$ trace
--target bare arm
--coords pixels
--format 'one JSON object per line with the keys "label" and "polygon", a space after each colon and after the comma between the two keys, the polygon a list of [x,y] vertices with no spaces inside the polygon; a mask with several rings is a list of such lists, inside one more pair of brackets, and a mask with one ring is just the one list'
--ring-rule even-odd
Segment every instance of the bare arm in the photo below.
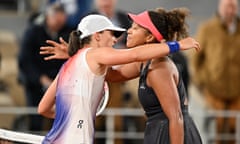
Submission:
{"label": "bare arm", "polygon": [[108,69],[107,74],[105,78],[107,81],[112,82],[121,82],[133,79],[137,77],[138,77],[140,72],[139,71],[140,67],[139,69],[139,64],[138,62],[134,62],[134,63],[125,64],[120,66],[116,68],[112,68],[112,67]]}
{"label": "bare arm", "polygon": [[[60,43],[59,43],[49,40],[47,42],[50,46],[43,47],[39,48],[41,49],[40,54],[45,55],[49,55],[50,53],[50,56],[46,56],[45,59],[45,60],[60,59],[65,59],[69,58],[69,56],[67,52],[68,45],[61,37],[60,39]],[[180,41],[179,40],[180,45],[180,49],[183,50],[189,49],[192,48],[196,48],[194,49],[199,50],[200,48],[199,43],[197,42],[193,39],[189,37],[190,38],[186,38]],[[159,47],[166,47],[164,48],[163,49],[163,55],[165,55],[169,53],[169,50],[166,44],[161,44],[159,45],[164,45]],[[159,44],[155,44],[155,46],[158,46]],[[149,47],[148,45],[147,47]]]}
{"label": "bare arm", "polygon": [[56,90],[57,80],[58,76],[57,76],[48,89],[45,93],[39,104],[38,109],[38,113],[48,118],[55,118],[55,106]]}
{"label": "bare arm", "polygon": [[[162,57],[168,55],[170,51],[168,45],[165,43],[159,43],[157,44],[148,44],[129,49],[123,49],[119,50],[111,48],[104,48],[92,49],[90,54],[90,50],[89,53],[95,60],[95,61],[101,65],[110,65],[108,66],[115,65],[124,64],[134,62],[138,62],[145,61],[150,59]],[[194,48],[199,49],[200,47],[198,43],[194,39],[190,38],[187,38],[180,41],[179,40],[180,47],[183,49],[187,49]]]}
{"label": "bare arm", "polygon": [[[168,118],[169,120],[169,126],[170,138],[171,144],[183,144],[184,140],[184,129],[182,113],[181,111],[180,104],[179,96],[177,90],[176,84],[176,80],[173,75],[174,75],[171,69],[172,69],[168,62],[155,62],[158,64],[154,64],[154,62],[153,61],[152,66],[152,67],[148,74],[147,81],[149,86],[152,87],[157,96],[162,107],[164,112]],[[167,60],[162,60],[165,61]]]}

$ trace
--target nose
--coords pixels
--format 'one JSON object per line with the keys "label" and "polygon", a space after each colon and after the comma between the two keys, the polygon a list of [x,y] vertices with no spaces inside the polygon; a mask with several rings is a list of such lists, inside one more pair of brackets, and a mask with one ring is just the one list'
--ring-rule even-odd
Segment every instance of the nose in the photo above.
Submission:
{"label": "nose", "polygon": [[131,33],[131,29],[130,27],[127,31],[127,34]]}

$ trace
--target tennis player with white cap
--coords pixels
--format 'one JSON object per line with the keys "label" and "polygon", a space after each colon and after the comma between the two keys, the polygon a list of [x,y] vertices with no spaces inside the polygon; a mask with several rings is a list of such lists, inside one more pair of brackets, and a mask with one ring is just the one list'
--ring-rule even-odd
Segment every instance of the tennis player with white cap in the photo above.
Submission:
{"label": "tennis player with white cap", "polygon": [[50,118],[55,118],[52,128],[45,138],[43,144],[94,144],[94,124],[97,108],[102,96],[102,92],[106,73],[108,68],[114,65],[124,64],[139,61],[145,61],[150,59],[164,56],[175,51],[193,48],[199,49],[199,45],[194,39],[190,38],[178,42],[174,45],[169,46],[165,43],[149,44],[128,49],[115,49],[111,47],[116,43],[117,39],[125,30],[121,28],[114,26],[110,20],[104,16],[98,15],[88,15],[82,19],[78,26],[77,30],[72,32],[69,40],[68,53],[70,57],[66,63],[62,67],[59,73],[43,97],[39,105],[38,112],[43,115]]}

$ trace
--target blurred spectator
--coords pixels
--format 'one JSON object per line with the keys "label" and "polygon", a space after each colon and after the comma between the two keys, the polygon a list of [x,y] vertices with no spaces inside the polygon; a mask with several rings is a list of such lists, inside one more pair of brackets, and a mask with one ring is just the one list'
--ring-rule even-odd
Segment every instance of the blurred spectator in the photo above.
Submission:
{"label": "blurred spectator", "polygon": [[[124,28],[127,29],[131,26],[131,22],[130,22],[126,12],[119,10],[116,9],[116,6],[117,0],[95,0],[95,10],[89,13],[92,14],[101,14],[107,17],[116,25]],[[125,43],[126,45],[126,32],[120,39],[116,45],[113,47],[118,48],[126,48]]]}
{"label": "blurred spectator", "polygon": [[[36,107],[40,101],[43,94],[57,74],[59,69],[64,61],[59,60],[47,61],[44,60],[44,57],[39,54],[40,48],[42,46],[46,46],[46,40],[51,40],[58,41],[58,37],[63,37],[66,41],[71,30],[65,27],[65,25],[67,16],[66,15],[63,7],[59,4],[54,4],[49,6],[46,10],[43,21],[38,21],[39,17],[31,17],[30,23],[25,32],[21,44],[21,48],[19,52],[18,62],[20,71],[19,76],[20,81],[24,86],[25,93],[27,102],[27,106],[32,106]],[[33,131],[37,131],[42,130],[42,125],[43,119],[39,116],[30,116],[29,125],[29,130]]]}
{"label": "blurred spectator", "polygon": [[89,13],[90,9],[91,11],[92,2],[93,4],[92,0],[48,0],[48,3],[51,4],[57,2],[61,3],[64,7],[66,11],[67,15],[67,25],[72,28],[75,29],[80,21],[81,18],[88,13]]}
{"label": "blurred spectator", "polygon": [[[238,15],[237,17],[238,9],[238,0],[219,0],[218,11],[216,15],[202,25],[200,27],[197,33],[197,39],[200,43],[202,49],[203,50],[193,56],[193,78],[195,83],[200,89],[203,93],[206,102],[209,107],[215,110],[240,110],[240,55],[239,57],[240,49],[240,23]],[[235,118],[217,118],[217,134],[230,133],[232,134],[236,131]],[[217,142],[223,144],[224,142],[228,144],[235,143],[234,141],[224,141],[222,140]]]}

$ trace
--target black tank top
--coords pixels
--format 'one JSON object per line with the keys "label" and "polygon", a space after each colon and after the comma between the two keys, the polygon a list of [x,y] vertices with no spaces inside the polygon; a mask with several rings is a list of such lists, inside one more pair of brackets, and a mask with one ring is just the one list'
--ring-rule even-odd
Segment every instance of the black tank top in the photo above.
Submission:
{"label": "black tank top", "polygon": [[[148,118],[153,116],[156,115],[162,114],[166,115],[163,112],[163,110],[157,96],[152,88],[148,86],[146,81],[149,67],[150,63],[151,65],[151,61],[152,60],[148,61],[144,69],[142,63],[141,68],[139,83],[138,93],[139,99]],[[184,105],[185,98],[187,98],[187,97],[181,74],[180,72],[179,74],[179,82],[177,86],[178,93],[180,98],[181,107],[182,111],[185,111],[187,107],[187,106]],[[178,72],[180,70],[178,65],[176,65]],[[161,76],[160,74],[159,76]]]}

